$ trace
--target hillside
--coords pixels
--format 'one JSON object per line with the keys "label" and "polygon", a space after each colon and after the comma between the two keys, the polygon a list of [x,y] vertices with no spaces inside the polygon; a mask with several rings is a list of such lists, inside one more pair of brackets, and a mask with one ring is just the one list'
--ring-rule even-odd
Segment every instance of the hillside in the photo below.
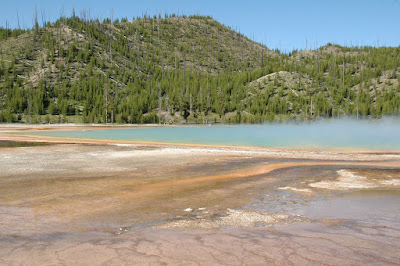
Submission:
{"label": "hillside", "polygon": [[294,51],[288,55],[279,53],[252,41],[209,17],[200,16],[180,17],[171,15],[164,17],[141,17],[129,22],[126,18],[112,22],[107,19],[101,22],[77,17],[61,18],[54,23],[46,23],[40,27],[38,22],[32,30],[18,30],[0,29],[1,66],[0,71],[0,122],[24,122],[37,123],[60,122],[108,123],[257,122],[287,119],[312,119],[320,116],[329,117],[341,115],[367,116],[400,115],[400,90],[398,68],[400,57],[400,48],[345,47],[329,44],[314,51]]}

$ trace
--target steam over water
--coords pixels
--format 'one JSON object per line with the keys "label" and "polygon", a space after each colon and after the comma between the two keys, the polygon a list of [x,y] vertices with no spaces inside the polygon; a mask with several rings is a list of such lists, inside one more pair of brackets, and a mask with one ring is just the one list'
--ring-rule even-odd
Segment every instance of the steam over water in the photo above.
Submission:
{"label": "steam over water", "polygon": [[364,120],[342,119],[323,120],[304,123],[293,123],[250,125],[172,126],[131,128],[123,129],[108,129],[104,130],[49,132],[33,133],[51,136],[96,139],[103,139],[176,143],[245,146],[280,148],[318,149],[345,148],[400,151],[400,119],[388,118],[379,120]]}

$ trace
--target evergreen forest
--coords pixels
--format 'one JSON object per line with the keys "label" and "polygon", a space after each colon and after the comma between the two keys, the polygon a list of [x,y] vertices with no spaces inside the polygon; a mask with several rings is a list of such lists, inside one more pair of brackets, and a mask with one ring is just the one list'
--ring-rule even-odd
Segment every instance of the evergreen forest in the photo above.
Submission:
{"label": "evergreen forest", "polygon": [[116,19],[90,19],[84,9],[79,16],[73,13],[70,17],[60,17],[56,22],[39,21],[37,15],[32,29],[18,29],[0,28],[0,122],[43,123],[160,123],[164,124],[181,123],[261,123],[267,121],[301,120],[347,116],[358,118],[390,116],[400,116],[400,47],[345,47],[329,43],[313,50],[295,50],[288,53],[269,49],[265,46],[253,41],[237,31],[221,24],[209,16],[177,16],[173,14]]}

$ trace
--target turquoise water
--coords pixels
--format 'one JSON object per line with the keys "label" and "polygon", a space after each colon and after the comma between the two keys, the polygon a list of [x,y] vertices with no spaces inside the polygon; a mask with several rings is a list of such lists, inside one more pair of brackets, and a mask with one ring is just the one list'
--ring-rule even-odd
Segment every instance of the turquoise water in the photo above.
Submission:
{"label": "turquoise water", "polygon": [[330,120],[297,124],[274,124],[229,126],[225,125],[214,126],[170,126],[117,129],[65,131],[33,133],[37,135],[79,138],[121,140],[138,141],[146,141],[178,143],[224,145],[281,148],[312,149],[347,148],[400,151],[400,119],[386,119],[384,120]]}

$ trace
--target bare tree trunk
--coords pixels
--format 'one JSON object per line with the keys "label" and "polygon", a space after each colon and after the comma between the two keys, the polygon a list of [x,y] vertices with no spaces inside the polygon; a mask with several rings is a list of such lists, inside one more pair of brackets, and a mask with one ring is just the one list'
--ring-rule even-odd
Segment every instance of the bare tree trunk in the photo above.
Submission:
{"label": "bare tree trunk", "polygon": [[[105,122],[107,125],[108,121],[108,92],[109,94],[108,87],[110,85],[106,85],[105,90]],[[112,69],[113,64],[112,53],[112,39],[110,39],[110,64],[111,64],[110,68]]]}
{"label": "bare tree trunk", "polygon": [[160,26],[161,14],[159,14],[157,21],[157,28],[158,42],[157,40],[158,46],[157,44],[158,48],[158,54],[160,54],[161,47],[160,42]]}
{"label": "bare tree trunk", "polygon": [[42,8],[41,12],[42,26],[44,29],[46,25],[45,18],[45,12]]}
{"label": "bare tree trunk", "polygon": [[343,53],[343,89],[345,86],[345,50]]}
{"label": "bare tree trunk", "polygon": [[359,100],[360,92],[362,88],[363,84],[363,77],[362,62],[362,58],[360,55],[360,70],[361,78],[361,82],[359,86],[357,97],[357,120],[359,117]]}
{"label": "bare tree trunk", "polygon": [[189,97],[190,99],[190,115],[192,115],[192,107],[193,109],[192,100],[192,95],[191,92]]}
{"label": "bare tree trunk", "polygon": [[36,32],[38,29],[38,24],[37,11],[37,7],[35,6],[34,21],[34,28]]}
{"label": "bare tree trunk", "polygon": [[183,110],[183,104],[185,93],[186,88],[185,81],[185,67],[183,67],[183,81],[182,81],[183,83],[180,95],[180,112],[184,111]]}
{"label": "bare tree trunk", "polygon": [[200,101],[200,108],[201,112],[203,108],[203,98],[202,100],[203,96],[202,87],[201,85],[199,89]]}
{"label": "bare tree trunk", "polygon": [[175,46],[175,74],[177,70],[177,49]]}
{"label": "bare tree trunk", "polygon": [[17,11],[17,19],[18,25],[18,29],[20,29],[20,25],[19,16],[18,9]]}
{"label": "bare tree trunk", "polygon": [[107,125],[108,117],[108,86],[106,86],[105,93],[105,122]]}
{"label": "bare tree trunk", "polygon": [[113,25],[114,14],[114,10],[112,8],[111,10],[111,25]]}
{"label": "bare tree trunk", "polygon": [[335,68],[336,64],[335,57],[333,54],[334,53],[331,53],[332,57],[332,61],[331,65],[332,63],[333,75],[333,79],[335,83],[336,86],[336,66]]}
{"label": "bare tree trunk", "polygon": [[361,79],[361,84],[365,83],[364,82],[364,75],[362,67],[362,58],[360,61],[360,65]]}
{"label": "bare tree trunk", "polygon": [[306,113],[305,114],[306,120],[308,120],[308,108],[307,103],[305,109]]}
{"label": "bare tree trunk", "polygon": [[369,63],[369,69],[371,69],[371,52],[369,47],[368,51]]}
{"label": "bare tree trunk", "polygon": [[161,124],[161,112],[162,104],[161,89],[159,85],[158,90],[158,97],[159,105],[158,109],[159,117],[159,124]]}
{"label": "bare tree trunk", "polygon": [[207,74],[207,111],[211,110],[210,109],[210,92],[209,87],[208,76],[208,72]]}
{"label": "bare tree trunk", "polygon": [[32,106],[30,92],[30,88],[28,88],[28,122],[31,123],[32,123]]}
{"label": "bare tree trunk", "polygon": [[262,49],[261,63],[261,67],[264,67],[264,49]]}
{"label": "bare tree trunk", "polygon": [[357,103],[356,116],[358,120],[359,118],[359,101],[360,89],[362,85],[360,84],[358,89],[357,96]]}
{"label": "bare tree trunk", "polygon": [[165,122],[167,123],[168,122],[167,119],[170,115],[170,111],[169,100],[168,92],[166,92],[166,94],[165,98],[167,111],[166,120]]}
{"label": "bare tree trunk", "polygon": [[301,66],[301,55],[300,57],[299,67],[298,76],[298,80],[299,92],[301,89],[301,76],[300,72]]}
{"label": "bare tree trunk", "polygon": [[[0,113],[2,113],[3,107],[3,86],[1,86],[0,89]],[[0,48],[1,54],[1,64],[0,66],[3,71],[4,71],[4,64],[3,51],[2,47]]]}

